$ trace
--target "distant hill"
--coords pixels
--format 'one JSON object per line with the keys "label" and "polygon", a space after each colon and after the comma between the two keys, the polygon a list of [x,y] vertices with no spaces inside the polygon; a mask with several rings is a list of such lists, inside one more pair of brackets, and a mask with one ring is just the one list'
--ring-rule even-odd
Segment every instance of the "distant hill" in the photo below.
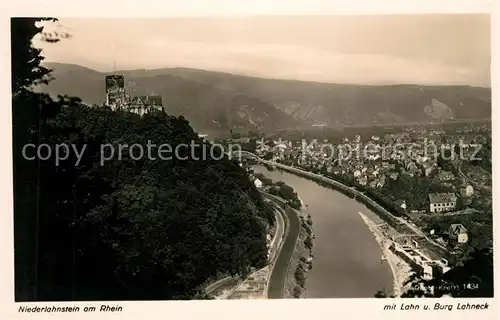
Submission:
{"label": "distant hill", "polygon": [[[227,132],[230,126],[235,131],[261,130],[266,131],[299,126],[299,122],[289,115],[266,102],[244,94],[222,89],[164,72],[152,72],[116,72],[124,75],[127,92],[134,96],[139,95],[157,94],[162,96],[165,111],[172,115],[184,115],[197,131],[216,131]],[[54,95],[63,94],[80,97],[84,102],[91,104],[101,104],[105,102],[105,73],[74,65],[55,63],[48,63],[44,65],[53,69],[52,75],[55,79],[47,86],[42,86],[40,90]]]}
{"label": "distant hill", "polygon": [[491,117],[491,89],[487,88],[464,86],[437,86],[403,85],[376,86],[321,83],[286,80],[262,79],[223,73],[183,68],[161,69],[155,72],[164,72],[217,87],[223,88],[258,98],[271,104],[300,120],[331,126],[367,125],[376,124],[396,124],[410,122],[427,122],[439,119],[478,119]]}
{"label": "distant hill", "polygon": [[[129,70],[116,72],[125,76],[129,92],[137,95],[154,93],[162,95],[166,105],[166,111],[172,114],[184,114],[196,129],[203,130],[226,130],[230,122],[235,128],[248,129],[272,130],[299,127],[306,128],[321,125],[336,127],[368,125],[395,125],[404,123],[491,118],[491,89],[487,88],[463,86],[437,86],[403,85],[377,86],[338,84],[256,78],[225,73],[185,68],[165,68],[150,70]],[[78,96],[88,103],[102,103],[104,99],[104,74],[84,67],[57,63],[46,63],[48,67],[54,69],[53,75],[56,79],[44,90],[50,93],[64,93]]]}

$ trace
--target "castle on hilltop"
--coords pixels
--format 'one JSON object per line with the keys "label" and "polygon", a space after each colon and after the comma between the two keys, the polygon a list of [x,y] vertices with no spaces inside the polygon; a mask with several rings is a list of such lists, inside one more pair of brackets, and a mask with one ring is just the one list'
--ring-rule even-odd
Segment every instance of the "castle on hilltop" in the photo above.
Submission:
{"label": "castle on hilltop", "polygon": [[136,96],[132,97],[125,92],[124,77],[123,75],[112,74],[114,75],[107,75],[105,79],[106,93],[106,105],[108,106],[113,110],[122,110],[135,113],[141,116],[147,113],[158,111],[163,111],[162,97],[158,95]]}

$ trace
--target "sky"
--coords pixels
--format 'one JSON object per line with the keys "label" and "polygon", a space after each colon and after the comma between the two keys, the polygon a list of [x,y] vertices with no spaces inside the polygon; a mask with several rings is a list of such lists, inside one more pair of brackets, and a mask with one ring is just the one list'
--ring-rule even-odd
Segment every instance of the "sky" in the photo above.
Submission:
{"label": "sky", "polygon": [[178,67],[188,67],[262,77],[340,83],[375,84],[424,84],[490,86],[490,19],[488,14],[436,14],[432,15],[299,16],[268,16],[156,18],[61,18],[57,26],[49,26],[47,30],[55,28],[68,32],[72,37],[55,44],[35,42],[35,46],[42,48],[47,61],[77,64],[100,71]]}

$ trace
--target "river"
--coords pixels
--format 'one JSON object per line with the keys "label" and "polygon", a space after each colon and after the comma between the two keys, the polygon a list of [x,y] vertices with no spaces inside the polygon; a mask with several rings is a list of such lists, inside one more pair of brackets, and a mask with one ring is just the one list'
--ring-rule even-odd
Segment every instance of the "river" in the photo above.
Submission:
{"label": "river", "polygon": [[311,215],[315,234],[313,253],[314,257],[313,267],[308,274],[306,284],[307,298],[373,298],[375,293],[379,290],[383,290],[389,293],[393,291],[393,277],[388,264],[381,261],[382,252],[373,235],[357,212],[362,212],[371,219],[377,222],[381,221],[375,214],[365,206],[339,192],[321,186],[314,182],[298,176],[278,170],[270,171],[263,166],[257,165],[253,167],[256,173],[261,173],[275,181],[282,181],[294,188],[303,202],[307,205],[307,209]]}

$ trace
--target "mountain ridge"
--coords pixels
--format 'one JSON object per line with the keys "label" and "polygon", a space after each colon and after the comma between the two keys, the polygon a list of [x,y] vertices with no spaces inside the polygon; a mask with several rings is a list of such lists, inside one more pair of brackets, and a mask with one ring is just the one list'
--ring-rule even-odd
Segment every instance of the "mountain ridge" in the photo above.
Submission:
{"label": "mountain ridge", "polygon": [[128,69],[121,69],[114,71],[102,71],[81,65],[78,64],[52,61],[46,61],[41,64],[47,67],[61,65],[78,67],[102,74],[128,74],[138,72],[152,72],[182,71],[218,74],[228,76],[233,76],[249,78],[260,80],[273,80],[287,82],[293,82],[304,83],[333,85],[344,86],[373,87],[463,87],[472,88],[491,89],[491,86],[466,85],[458,84],[429,84],[407,83],[381,84],[342,83],[337,82],[317,81],[313,81],[297,79],[276,78],[272,77],[266,77],[227,72],[225,71],[186,67],[168,67],[145,69],[146,68]]}
{"label": "mountain ridge", "polygon": [[[163,96],[167,113],[185,116],[197,130],[215,130],[226,131],[230,129],[240,130],[267,131],[286,129],[305,129],[319,124],[329,127],[344,127],[362,125],[399,124],[411,121],[416,122],[448,121],[484,118],[491,118],[491,88],[458,85],[438,86],[411,84],[370,85],[343,84],[283,79],[272,79],[246,76],[222,72],[179,67],[173,68],[122,70],[114,73],[125,75],[126,90],[134,95],[155,93]],[[80,96],[83,100],[93,104],[103,103],[105,95],[104,76],[112,72],[102,72],[74,64],[54,63],[43,64],[52,70],[55,80],[42,90],[48,93]]]}

